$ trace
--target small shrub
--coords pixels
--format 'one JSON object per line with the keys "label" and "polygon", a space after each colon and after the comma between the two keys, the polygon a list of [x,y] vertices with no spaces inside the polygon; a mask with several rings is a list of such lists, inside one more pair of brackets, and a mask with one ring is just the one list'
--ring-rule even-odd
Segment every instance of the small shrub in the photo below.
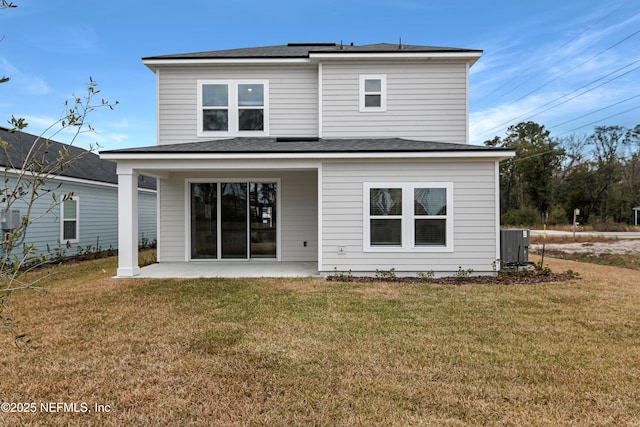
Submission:
{"label": "small shrub", "polygon": [[581,276],[580,275],[579,273],[572,270],[573,269],[569,269],[565,271],[564,274],[570,276],[577,278]]}
{"label": "small shrub", "polygon": [[394,279],[396,278],[395,269],[396,268],[392,268],[389,270],[384,270],[376,269],[376,278],[381,280]]}
{"label": "small shrub", "polygon": [[46,246],[47,248],[47,257],[50,262],[56,263],[60,263],[64,261],[67,257],[67,249],[71,248],[68,243],[63,246],[59,239],[55,248],[51,249],[48,243]]}
{"label": "small shrub", "polygon": [[142,232],[141,237],[139,243],[139,249],[145,249],[149,248],[151,249],[155,249],[157,245],[157,240],[155,239],[149,240]]}
{"label": "small shrub", "polygon": [[139,266],[142,267],[157,263],[157,258],[156,251],[147,251],[149,252],[144,254],[139,257]]}
{"label": "small shrub", "polygon": [[429,282],[433,280],[435,276],[435,273],[432,269],[431,271],[425,272],[418,272],[417,275],[420,280],[425,282]]}
{"label": "small shrub", "polygon": [[345,282],[349,282],[353,281],[353,275],[351,269],[347,272],[339,272],[337,271],[337,267],[334,267],[334,273],[333,278],[334,276],[336,280]]}
{"label": "small shrub", "polygon": [[552,273],[551,269],[549,267],[545,266],[543,266],[541,261],[534,265],[535,269],[539,275],[548,276]]}
{"label": "small shrub", "polygon": [[471,276],[474,270],[470,268],[464,271],[460,265],[459,268],[454,277],[455,277],[456,282],[460,282],[468,280]]}

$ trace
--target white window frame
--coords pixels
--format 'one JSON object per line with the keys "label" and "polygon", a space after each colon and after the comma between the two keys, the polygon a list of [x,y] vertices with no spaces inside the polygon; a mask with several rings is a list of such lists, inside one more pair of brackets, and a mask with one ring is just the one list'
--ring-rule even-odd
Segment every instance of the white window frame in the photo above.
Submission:
{"label": "white window frame", "polygon": [[[454,252],[453,236],[454,230],[453,186],[453,182],[364,182],[363,187],[363,252]],[[402,214],[397,216],[387,216],[388,219],[400,218],[402,222],[401,245],[371,245],[371,219],[378,219],[383,217],[370,215],[370,190],[376,188],[393,188],[402,190]],[[414,192],[415,188],[445,188],[446,192],[447,213],[443,216],[430,216],[416,215],[414,211]],[[415,245],[415,219],[442,218],[446,220],[446,245]]]}
{"label": "white window frame", "polygon": [[[368,74],[364,75],[360,75],[359,106],[359,112],[385,112],[387,109],[387,88],[386,75],[382,74]],[[378,107],[365,107],[365,101],[366,95],[381,95],[381,105]],[[381,84],[381,88],[380,92],[367,92],[365,86],[365,80],[380,80]]]}
{"label": "white window frame", "polygon": [[[197,103],[198,107],[197,114],[197,135],[205,137],[253,136],[269,136],[269,80],[218,80],[218,79],[197,80]],[[238,85],[242,84],[258,84],[263,86],[264,101],[263,110],[263,131],[239,131],[239,109],[244,108],[238,105]],[[203,111],[206,107],[203,106],[203,85],[227,85],[228,89],[228,131],[205,131],[203,128]]]}
{"label": "white window frame", "polygon": [[[63,243],[78,243],[80,240],[80,205],[78,196],[73,196],[63,201],[60,205],[60,241]],[[64,226],[66,221],[75,221],[75,239],[64,239]],[[75,201],[76,205],[76,218],[65,218],[64,211],[65,203],[69,201]]]}

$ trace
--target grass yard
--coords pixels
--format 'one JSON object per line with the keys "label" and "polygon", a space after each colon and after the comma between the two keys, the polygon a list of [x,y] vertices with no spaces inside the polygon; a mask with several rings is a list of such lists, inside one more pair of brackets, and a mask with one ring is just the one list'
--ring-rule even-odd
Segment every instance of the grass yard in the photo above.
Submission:
{"label": "grass yard", "polygon": [[337,283],[314,279],[210,280],[113,280],[115,258],[62,267],[44,295],[26,291],[12,296],[19,329],[31,333],[32,350],[15,349],[9,336],[0,336],[0,401],[38,405],[31,413],[0,413],[0,425],[84,426],[321,425],[418,425],[451,426],[478,425],[555,425],[606,426],[640,425],[640,271],[545,258],[545,263],[558,273],[570,269],[581,274],[580,280],[534,285],[450,285],[370,283]]}

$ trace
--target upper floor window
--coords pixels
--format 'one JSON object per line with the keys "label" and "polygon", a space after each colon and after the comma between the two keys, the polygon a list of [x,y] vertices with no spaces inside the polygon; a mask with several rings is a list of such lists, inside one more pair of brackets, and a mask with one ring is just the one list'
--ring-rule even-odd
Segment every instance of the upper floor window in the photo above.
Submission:
{"label": "upper floor window", "polygon": [[452,211],[453,195],[453,183],[364,183],[364,242],[364,248],[366,252],[381,251],[414,251],[423,252],[438,251],[447,252],[453,250],[453,215]]}
{"label": "upper floor window", "polygon": [[241,80],[235,81],[207,80],[198,82],[198,97],[199,103],[198,114],[198,135],[205,136],[230,136],[245,135],[249,136],[268,135],[268,81]]}
{"label": "upper floor window", "polygon": [[386,75],[360,75],[360,112],[381,111],[386,111]]}

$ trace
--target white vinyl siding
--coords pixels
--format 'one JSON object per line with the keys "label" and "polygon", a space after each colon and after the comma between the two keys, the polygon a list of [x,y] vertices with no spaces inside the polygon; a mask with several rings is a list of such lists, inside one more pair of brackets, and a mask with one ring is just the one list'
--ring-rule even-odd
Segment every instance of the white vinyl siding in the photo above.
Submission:
{"label": "white vinyl siding", "polygon": [[[324,162],[323,168],[322,192],[323,196],[322,219],[322,270],[329,275],[332,271],[374,272],[378,269],[389,270],[393,268],[400,272],[434,271],[452,274],[460,267],[466,270],[470,268],[477,272],[492,272],[496,251],[496,238],[495,161],[452,160],[412,161],[408,160],[393,162]],[[405,183],[410,182],[451,183],[453,190],[453,252],[403,252],[399,254],[392,251],[364,252],[364,198],[363,187],[366,182]]]}
{"label": "white vinyl siding", "polygon": [[185,245],[188,231],[186,227],[185,184],[187,180],[223,180],[280,179],[280,195],[281,261],[316,261],[318,252],[317,239],[318,220],[317,215],[317,171],[276,172],[267,171],[199,172],[173,173],[170,179],[162,179],[160,187],[160,198],[162,202],[160,221],[160,254],[159,261],[173,261],[182,262],[186,261]]}
{"label": "white vinyl siding", "polygon": [[269,108],[269,120],[265,126],[272,137],[289,136],[313,137],[318,135],[318,85],[317,66],[290,65],[286,66],[252,66],[193,67],[182,69],[178,67],[163,67],[158,74],[158,141],[159,145],[209,140],[215,138],[210,135],[198,135],[198,80],[258,80],[268,82],[269,94],[267,101]]}
{"label": "white vinyl siding", "polygon": [[[282,250],[282,261],[317,261],[318,245],[318,221],[317,170],[303,172],[291,172],[282,174],[281,188],[282,194],[281,202]],[[308,243],[304,247],[304,242]]]}
{"label": "white vinyl siding", "polygon": [[184,177],[177,177],[173,179],[162,179],[159,188],[159,198],[161,205],[159,219],[159,238],[158,261],[185,261],[185,249],[187,234],[187,230],[185,226],[185,210]]}
{"label": "white vinyl siding", "polygon": [[[327,62],[322,65],[322,134],[324,138],[366,138],[399,137],[413,139],[460,143],[467,143],[467,68],[465,63],[408,62],[391,63],[387,62],[371,62],[331,63]],[[360,75],[386,75],[386,109],[383,111],[363,113],[360,107]]]}

